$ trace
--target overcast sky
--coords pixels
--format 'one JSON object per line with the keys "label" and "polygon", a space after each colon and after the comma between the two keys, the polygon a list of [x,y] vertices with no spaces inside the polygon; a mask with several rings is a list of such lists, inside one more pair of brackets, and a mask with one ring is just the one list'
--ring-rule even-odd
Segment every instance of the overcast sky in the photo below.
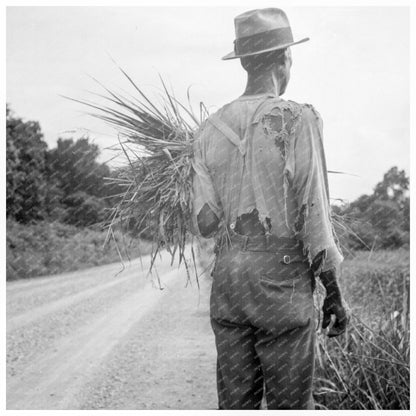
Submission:
{"label": "overcast sky", "polygon": [[[88,74],[109,86],[131,90],[111,60],[110,55],[147,91],[156,91],[160,87],[158,72],[172,85],[177,96],[183,99],[189,85],[196,104],[200,99],[213,111],[241,94],[245,86],[245,74],[237,60],[221,61],[221,57],[233,49],[234,31],[233,19],[236,15],[256,6],[251,7],[175,7],[171,8],[61,7],[8,7],[7,12],[7,100],[16,114],[24,118],[39,121],[49,146],[53,148],[59,136],[79,135],[86,129],[97,144],[104,148],[116,143],[116,136],[111,129],[84,114],[85,108],[60,97],[66,95],[81,99],[89,97],[87,91],[100,91]],[[310,37],[311,41],[292,47],[293,64],[290,84],[283,98],[314,104],[324,120],[324,139],[328,169],[348,172],[357,176],[329,175],[331,197],[352,200],[364,193],[369,193],[387,170],[395,165],[409,172],[409,17],[407,8],[377,7],[285,7],[295,39]],[[110,157],[108,150],[102,157]]]}

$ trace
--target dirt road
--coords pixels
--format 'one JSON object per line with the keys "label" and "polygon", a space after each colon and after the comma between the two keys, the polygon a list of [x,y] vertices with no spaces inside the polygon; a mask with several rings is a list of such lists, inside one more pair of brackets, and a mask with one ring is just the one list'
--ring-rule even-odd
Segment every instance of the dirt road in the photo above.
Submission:
{"label": "dirt road", "polygon": [[170,266],[167,258],[160,262],[158,269],[162,290],[158,289],[157,281],[146,277],[148,259],[143,259],[143,270],[136,259],[120,273],[120,263],[60,275],[7,283],[7,409],[216,409],[215,364],[215,344],[209,321],[209,298],[210,282],[208,277],[201,278],[199,292],[196,285],[186,287],[186,273]]}

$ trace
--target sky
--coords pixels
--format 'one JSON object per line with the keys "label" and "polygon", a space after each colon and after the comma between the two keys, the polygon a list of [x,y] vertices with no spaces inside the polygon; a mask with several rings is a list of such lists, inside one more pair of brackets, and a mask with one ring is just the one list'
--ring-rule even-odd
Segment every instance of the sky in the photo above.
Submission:
{"label": "sky", "polygon": [[[62,97],[63,95],[81,99],[91,99],[90,92],[103,92],[92,77],[109,87],[134,93],[115,65],[113,59],[143,88],[152,95],[160,91],[159,72],[171,86],[179,99],[186,101],[186,92],[189,86],[194,106],[201,100],[212,112],[241,95],[245,87],[246,76],[238,60],[224,61],[219,59],[233,49],[234,31],[234,16],[258,6],[253,2],[251,8],[247,3],[242,7],[9,7],[6,12],[6,98],[15,114],[25,119],[39,121],[49,147],[54,147],[58,137],[79,137],[88,131],[93,141],[103,149],[101,161],[109,159],[113,154],[105,148],[118,143],[115,131],[86,114],[87,109]],[[314,105],[324,120],[324,142],[328,169],[345,172],[350,175],[329,175],[331,198],[351,201],[363,194],[370,193],[390,167],[397,166],[410,174],[409,115],[409,11],[406,7],[316,7],[285,7],[295,39],[309,37],[310,41],[292,47],[293,64],[290,83],[283,98]]]}

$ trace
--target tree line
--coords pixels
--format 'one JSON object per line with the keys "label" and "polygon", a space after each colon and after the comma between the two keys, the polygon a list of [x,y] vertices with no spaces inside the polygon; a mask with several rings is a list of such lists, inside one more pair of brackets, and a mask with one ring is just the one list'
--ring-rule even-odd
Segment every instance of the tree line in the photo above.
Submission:
{"label": "tree line", "polygon": [[371,195],[362,195],[351,203],[332,207],[335,217],[341,219],[341,223],[337,230],[344,247],[355,249],[388,249],[395,248],[410,244],[410,212],[409,179],[404,170],[399,170],[396,166],[389,169],[384,175],[382,180],[375,187]]}
{"label": "tree line", "polygon": [[91,142],[87,136],[76,140],[59,138],[56,147],[49,150],[38,121],[25,121],[18,117],[6,105],[6,132],[7,148],[6,179],[7,183],[6,196],[6,211],[7,217],[21,223],[28,223],[42,220],[57,221],[78,226],[88,226],[104,220],[105,216],[105,209],[110,205],[106,200],[114,191],[111,186],[106,186],[104,178],[111,176],[112,172],[108,166],[96,161],[100,153],[98,146]]}
{"label": "tree line", "polygon": [[[96,161],[100,153],[98,146],[85,137],[76,140],[59,138],[56,147],[49,149],[38,121],[25,121],[16,115],[6,105],[6,133],[7,147],[6,178],[7,182],[6,195],[6,218],[25,224],[40,221],[56,221],[81,227],[85,227],[102,222],[106,218],[107,210],[115,200],[111,197],[122,191],[114,184],[110,185],[106,183],[106,178],[118,175],[108,165]],[[372,195],[362,195],[351,203],[333,206],[336,228],[343,246],[352,249],[396,248],[409,243],[410,211],[409,180],[405,172],[393,166],[375,187]]]}

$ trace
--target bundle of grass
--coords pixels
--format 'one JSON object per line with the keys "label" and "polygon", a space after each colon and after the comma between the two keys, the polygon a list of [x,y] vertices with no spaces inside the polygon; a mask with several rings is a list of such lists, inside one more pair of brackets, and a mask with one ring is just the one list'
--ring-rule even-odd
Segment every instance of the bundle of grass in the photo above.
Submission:
{"label": "bundle of grass", "polygon": [[[107,178],[108,184],[117,187],[121,192],[111,197],[115,204],[110,210],[106,225],[109,238],[113,237],[115,227],[127,229],[136,236],[150,238],[153,243],[152,247],[150,271],[152,271],[156,257],[164,248],[172,255],[172,264],[177,254],[179,259],[179,264],[184,263],[187,271],[188,280],[190,276],[189,266],[191,261],[198,280],[194,249],[190,239],[191,219],[190,206],[192,187],[192,145],[194,133],[207,115],[206,109],[201,102],[198,116],[193,112],[188,93],[188,106],[182,105],[168,89],[164,81],[160,77],[163,88],[160,102],[152,101],[124,70],[119,68],[138,94],[135,98],[111,90],[100,84],[107,94],[98,96],[106,101],[109,105],[100,105],[94,102],[75,100],[95,110],[89,114],[115,127],[119,134],[119,150],[123,152],[127,161],[125,165],[117,169],[112,178]],[[185,249],[190,241],[190,261],[185,256]]]}

